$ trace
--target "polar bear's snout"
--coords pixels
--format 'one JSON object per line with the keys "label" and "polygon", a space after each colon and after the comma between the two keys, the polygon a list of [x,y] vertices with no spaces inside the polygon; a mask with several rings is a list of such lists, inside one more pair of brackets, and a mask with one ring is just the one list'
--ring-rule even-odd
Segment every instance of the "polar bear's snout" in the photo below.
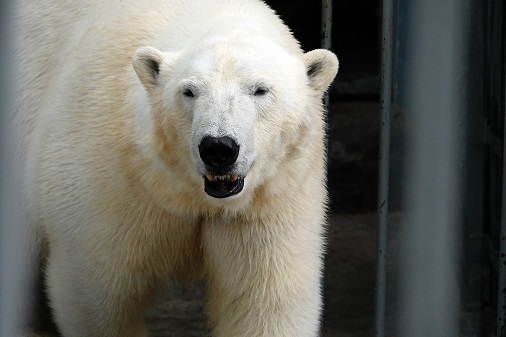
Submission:
{"label": "polar bear's snout", "polygon": [[208,174],[204,175],[205,187],[205,192],[209,195],[216,198],[226,198],[241,192],[244,186],[244,177],[233,173],[233,167],[239,155],[239,146],[234,139],[228,136],[219,137],[205,136],[198,146],[200,158],[206,166]]}

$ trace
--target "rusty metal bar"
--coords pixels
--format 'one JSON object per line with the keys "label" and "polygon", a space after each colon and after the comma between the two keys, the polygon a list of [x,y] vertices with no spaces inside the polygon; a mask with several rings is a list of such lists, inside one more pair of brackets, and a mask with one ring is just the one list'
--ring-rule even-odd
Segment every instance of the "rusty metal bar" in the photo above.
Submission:
{"label": "rusty metal bar", "polygon": [[378,228],[376,298],[375,336],[380,337],[384,337],[385,331],[386,291],[386,266],[387,240],[389,197],[389,174],[390,152],[390,131],[391,109],[392,68],[393,34],[393,0],[383,0],[382,32],[381,77],[381,100],[380,111],[381,115],[380,134],[378,190]]}
{"label": "rusty metal bar", "polygon": [[[333,0],[322,0],[322,9],[321,32],[321,44],[322,48],[330,50],[332,46],[332,16]],[[328,92],[326,92],[323,99],[324,101],[325,113],[326,117],[329,109],[329,96]]]}

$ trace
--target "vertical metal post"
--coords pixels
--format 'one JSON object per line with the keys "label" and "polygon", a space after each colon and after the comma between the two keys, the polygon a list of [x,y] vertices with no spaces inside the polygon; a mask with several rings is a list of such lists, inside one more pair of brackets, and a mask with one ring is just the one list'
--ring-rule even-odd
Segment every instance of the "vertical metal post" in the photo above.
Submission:
{"label": "vertical metal post", "polygon": [[34,261],[32,253],[33,246],[29,244],[30,235],[28,226],[22,214],[21,189],[18,178],[19,167],[15,149],[16,130],[12,121],[14,108],[12,84],[12,54],[13,46],[12,31],[12,17],[13,11],[11,1],[2,1],[0,5],[0,96],[0,233],[0,337],[13,337],[23,335],[27,332],[23,331],[29,323],[33,303],[30,295],[32,290],[30,282],[35,271],[30,263]]}
{"label": "vertical metal post", "polygon": [[333,4],[332,0],[322,0],[322,27],[321,31],[322,35],[321,42],[322,48],[326,49],[330,49],[332,44],[332,4]]}
{"label": "vertical metal post", "polygon": [[[502,191],[501,219],[500,242],[498,287],[497,295],[498,297],[497,302],[496,337],[502,337],[506,336],[506,121],[504,124],[503,147],[503,158]],[[504,63],[504,74],[506,77],[506,57]],[[505,104],[506,108],[506,89],[504,94]],[[506,109],[504,112],[506,117]]]}
{"label": "vertical metal post", "polygon": [[409,24],[405,43],[408,49],[406,75],[408,137],[406,141],[406,164],[404,168],[407,180],[404,185],[402,198],[406,212],[401,225],[404,233],[401,251],[401,310],[399,324],[400,336],[413,337],[455,337],[459,336],[458,319],[460,304],[458,285],[457,251],[461,220],[461,192],[464,146],[463,136],[465,120],[465,78],[463,73],[467,67],[464,61],[464,44],[467,39],[464,30],[464,18],[465,0],[415,0],[410,3],[407,17]]}
{"label": "vertical metal post", "polygon": [[[332,45],[332,0],[322,0],[322,13],[321,44],[322,48],[330,50]],[[327,91],[324,96],[324,103],[326,114],[327,114],[329,107],[329,96]]]}
{"label": "vertical metal post", "polygon": [[381,101],[380,110],[381,116],[380,133],[378,199],[378,227],[377,270],[376,293],[376,311],[375,334],[378,337],[383,337],[385,333],[386,287],[386,264],[387,240],[389,197],[389,172],[390,150],[390,130],[391,108],[392,71],[393,25],[393,0],[383,0],[382,31],[381,76]]}

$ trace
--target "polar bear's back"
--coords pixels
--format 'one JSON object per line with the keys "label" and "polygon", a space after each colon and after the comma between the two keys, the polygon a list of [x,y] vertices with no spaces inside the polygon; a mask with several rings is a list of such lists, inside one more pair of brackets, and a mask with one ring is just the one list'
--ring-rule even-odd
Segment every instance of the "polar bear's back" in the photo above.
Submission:
{"label": "polar bear's back", "polygon": [[[77,2],[72,0],[61,1],[53,0],[21,0],[17,4],[20,25],[18,31],[23,46],[29,49],[21,54],[29,56],[30,60],[44,60],[44,67],[58,69],[57,62],[68,61],[68,54],[83,47],[81,43],[86,43],[85,36],[93,36],[96,40],[87,40],[101,48],[117,48],[130,51],[126,41],[135,44],[134,48],[148,43],[171,45],[175,50],[189,46],[213,31],[223,31],[222,26],[230,28],[234,26],[249,30],[254,34],[265,35],[295,52],[300,52],[298,44],[293,38],[290,31],[267,5],[259,0],[138,0],[116,1],[85,0]],[[104,40],[106,36],[111,40]]]}

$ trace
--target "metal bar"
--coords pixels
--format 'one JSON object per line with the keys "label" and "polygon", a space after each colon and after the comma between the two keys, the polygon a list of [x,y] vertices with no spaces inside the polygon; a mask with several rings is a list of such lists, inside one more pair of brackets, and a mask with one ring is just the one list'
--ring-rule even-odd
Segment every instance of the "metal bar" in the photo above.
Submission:
{"label": "metal bar", "polygon": [[[322,48],[330,50],[332,46],[332,4],[333,4],[332,0],[322,0],[322,11],[321,34],[321,44]],[[329,108],[329,95],[327,91],[324,96],[325,117],[327,121],[327,115]]]}
{"label": "metal bar", "polygon": [[393,26],[393,0],[383,0],[382,31],[381,78],[381,100],[380,111],[381,115],[380,134],[378,189],[378,227],[376,299],[375,335],[378,337],[384,337],[385,333],[386,289],[386,278],[387,234],[388,226],[389,190],[390,137],[391,103],[392,74]]}
{"label": "metal bar", "polygon": [[322,48],[330,50],[332,45],[332,4],[333,4],[332,0],[322,0],[322,27],[321,31],[322,35],[321,40],[321,44]]}
{"label": "metal bar", "polygon": [[406,141],[406,182],[403,187],[402,196],[406,213],[402,220],[403,236],[401,251],[401,269],[399,330],[400,336],[413,337],[457,337],[459,330],[458,322],[460,303],[458,288],[457,248],[461,222],[462,195],[461,190],[464,149],[463,137],[465,112],[464,77],[462,73],[467,68],[464,62],[464,44],[467,39],[464,30],[464,11],[466,7],[462,0],[413,0],[408,9],[406,43],[407,54],[406,75],[407,104],[406,121],[408,137]]}
{"label": "metal bar", "polygon": [[[497,297],[497,307],[496,328],[495,337],[502,337],[506,336],[506,121],[504,124],[503,146],[502,193],[501,216],[500,241],[498,286]],[[506,76],[506,56],[505,54],[503,66],[504,75]],[[504,116],[506,116],[506,87],[505,85],[504,100],[505,107]]]}
{"label": "metal bar", "polygon": [[0,211],[0,336],[7,337],[26,335],[25,329],[30,323],[33,305],[31,294],[34,289],[30,280],[34,279],[35,268],[31,263],[35,261],[33,253],[33,246],[28,241],[34,237],[29,234],[29,228],[22,211],[21,192],[22,188],[19,184],[19,171],[18,158],[15,153],[16,131],[12,122],[14,108],[12,82],[12,49],[13,44],[12,35],[12,17],[13,10],[11,1],[2,1],[0,5],[0,65],[1,82],[0,87]]}

